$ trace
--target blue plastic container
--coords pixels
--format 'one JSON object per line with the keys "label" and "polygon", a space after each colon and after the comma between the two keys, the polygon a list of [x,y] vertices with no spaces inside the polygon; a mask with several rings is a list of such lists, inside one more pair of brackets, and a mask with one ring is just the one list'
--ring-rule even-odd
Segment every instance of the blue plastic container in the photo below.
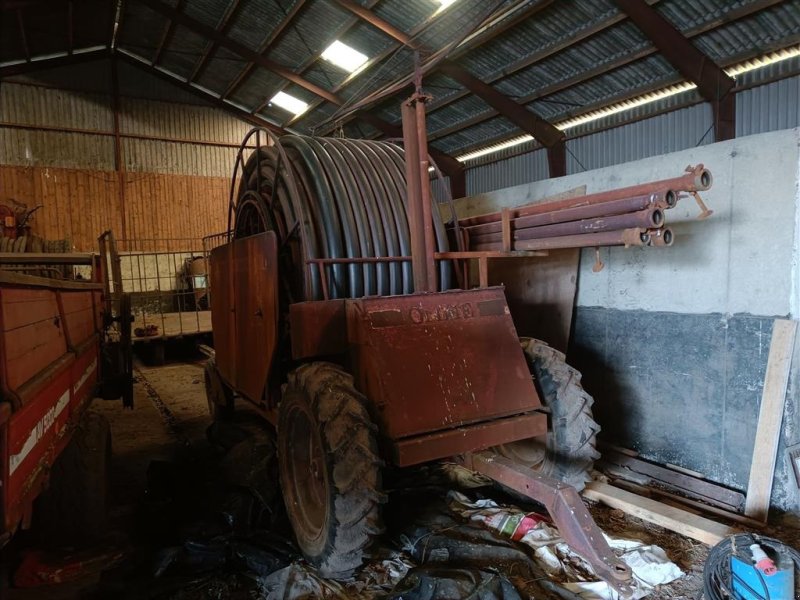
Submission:
{"label": "blue plastic container", "polygon": [[755,565],[733,556],[731,558],[732,590],[737,600],[794,600],[794,571],[793,566],[779,571],[772,575],[768,576],[756,569]]}

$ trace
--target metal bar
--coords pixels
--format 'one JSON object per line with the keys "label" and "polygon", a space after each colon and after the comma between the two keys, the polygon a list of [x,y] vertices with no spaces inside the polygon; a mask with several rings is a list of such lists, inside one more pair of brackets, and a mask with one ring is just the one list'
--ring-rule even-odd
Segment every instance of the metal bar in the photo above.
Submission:
{"label": "metal bar", "polygon": [[[430,178],[428,170],[429,164],[427,160],[428,146],[426,132],[425,106],[426,98],[419,94],[419,87],[415,106],[415,110],[419,164],[420,205],[422,218],[427,278],[427,291],[436,291],[437,287],[436,272],[433,256],[436,250],[436,243],[434,237],[431,199]],[[418,81],[420,87],[422,82],[421,75]]]}
{"label": "metal bar", "polygon": [[[511,220],[514,229],[520,229],[539,226],[621,214],[642,210],[652,207],[666,209],[674,207],[677,202],[677,194],[671,191],[638,196],[595,204],[551,211],[540,214],[520,217]],[[467,228],[471,236],[475,236],[490,233],[501,233],[503,229],[503,222],[493,222],[480,225],[474,225]],[[501,211],[501,221],[505,218]],[[512,209],[506,209],[510,215]]]}
{"label": "metal bar", "polygon": [[[644,228],[631,228],[629,229],[572,235],[528,240],[521,240],[515,243],[515,249],[522,250],[548,250],[605,246],[643,246],[648,244],[649,236]],[[490,242],[488,243],[474,243],[474,250],[499,250],[503,245],[499,242]]]}
{"label": "metal bar", "polygon": [[[347,21],[334,32],[331,37],[331,41],[343,39],[344,37],[359,21],[358,16]],[[312,66],[322,59],[322,53],[324,50],[314,54],[312,53],[296,70],[300,75],[304,75]],[[284,123],[285,126],[292,124],[309,112],[307,110],[304,114],[294,116]],[[381,0],[369,0],[366,6],[367,10],[373,7]],[[271,96],[269,97],[253,112],[258,112],[263,109],[270,100]],[[284,84],[277,91],[284,91],[288,85]],[[332,93],[338,93],[338,86],[332,90]],[[330,45],[326,43],[325,47]]]}
{"label": "metal bar", "polygon": [[[665,193],[669,191],[680,192],[704,191],[710,188],[713,182],[711,173],[702,163],[692,167],[687,167],[685,175],[679,177],[651,182],[563,200],[528,205],[513,209],[512,215],[516,218],[524,216],[543,214],[558,210],[600,204],[604,202],[657,193]],[[501,221],[501,212],[496,212],[458,220],[461,226],[466,227],[487,223],[497,222]]]}
{"label": "metal bar", "polygon": [[35,265],[39,264],[50,265],[91,265],[93,254],[89,253],[41,253],[25,252],[21,253],[3,252],[0,255],[0,264],[12,264]]}
{"label": "metal bar", "polygon": [[465,455],[456,459],[459,463],[543,504],[556,525],[563,540],[593,567],[596,573],[625,598],[632,596],[634,590],[632,586],[633,577],[630,567],[616,557],[606,542],[602,532],[595,523],[579,495],[574,488],[557,480],[544,476],[490,451]]}
{"label": "metal bar", "polygon": [[74,8],[72,0],[69,0],[67,4],[67,21],[68,43],[68,54],[71,55],[73,54],[74,46],[74,23],[73,10]]}
{"label": "metal bar", "polygon": [[[212,57],[220,47],[218,41],[213,41],[206,49],[203,53],[201,59],[193,71],[188,80],[190,83],[201,77],[208,65]],[[235,0],[223,17],[218,31],[222,35],[227,35],[229,31],[240,11],[243,5],[242,0]]]}
{"label": "metal bar", "polygon": [[418,43],[415,43],[410,36],[395,27],[382,19],[370,10],[350,0],[335,0],[339,5],[382,31],[402,44],[414,49],[418,49]]}
{"label": "metal bar", "polygon": [[24,22],[24,18],[22,8],[21,8],[16,11],[17,22],[19,29],[20,37],[20,41],[22,45],[23,51],[27,61],[30,62],[31,60],[31,56],[30,49],[28,43],[26,29]]}
{"label": "metal bar", "polygon": [[434,257],[438,260],[462,260],[479,259],[483,257],[488,258],[524,258],[548,256],[548,253],[543,251],[522,251],[518,250],[507,252],[501,250],[493,251],[464,251],[442,252],[437,252]]}
{"label": "metal bar", "polygon": [[116,36],[118,28],[122,26],[123,4],[123,0],[117,0],[109,3],[109,19],[107,37],[107,49],[113,49],[116,44]]}
{"label": "metal bar", "polygon": [[[580,234],[596,233],[597,232],[632,228],[657,229],[664,226],[664,215],[662,210],[658,208],[649,208],[640,211],[605,217],[545,225],[534,227],[519,228],[514,231],[513,241],[538,239]],[[471,238],[476,245],[488,242],[499,242],[506,244],[502,233],[488,233],[474,236]]]}
{"label": "metal bar", "polygon": [[651,7],[641,0],[615,0],[616,3],[651,41],[663,56],[688,80],[696,84],[699,92],[705,99],[713,104],[716,115],[715,121],[716,137],[717,141],[735,137],[735,97],[732,92],[736,82],[717,64],[688,40],[672,23]]}
{"label": "metal bar", "polygon": [[119,112],[119,105],[120,101],[118,73],[118,64],[115,56],[112,56],[110,61],[111,71],[111,104],[113,120],[114,146],[114,164],[118,182],[118,197],[121,221],[122,235],[124,238],[128,238],[126,208],[126,181],[125,166],[121,148]]}
{"label": "metal bar", "polygon": [[381,256],[379,257],[325,258],[310,258],[306,260],[307,264],[321,264],[325,265],[340,264],[366,264],[379,263],[402,262],[407,262],[412,261],[412,257],[408,256]]}
{"label": "metal bar", "polygon": [[[451,59],[461,55],[473,48],[492,39],[501,33],[515,26],[524,20],[543,10],[552,4],[554,0],[541,0],[534,2],[527,0],[520,0],[515,4],[508,7],[495,16],[484,21],[477,31],[463,40],[450,55]],[[407,37],[413,40],[441,17],[444,13],[436,11],[431,17],[410,32]],[[403,42],[388,48],[369,62],[366,68],[359,71],[357,75],[361,75],[369,69],[397,51]],[[460,181],[464,177],[459,177],[456,185],[459,193],[453,192],[453,197],[465,197],[465,182]],[[333,90],[337,93],[354,80],[356,76],[351,76]],[[371,12],[374,26],[381,28],[376,22],[393,27]],[[362,10],[364,9],[355,3],[342,4],[342,6],[349,9],[350,4]],[[359,112],[344,119],[347,121],[354,117],[360,117]],[[311,110],[317,107],[319,103],[313,103]],[[519,11],[515,16],[510,17],[515,11]],[[430,71],[435,73],[436,67]]]}
{"label": "metal bar", "polygon": [[[47,131],[65,133],[104,136],[116,136],[114,131],[108,131],[87,129],[70,127],[26,124],[0,121],[0,128],[4,128],[37,131]],[[139,134],[135,134],[120,132],[119,137],[123,139],[136,139],[141,140],[184,144],[230,148],[240,149],[241,144],[236,144],[206,140],[191,139]],[[250,149],[256,149],[253,145],[245,146]]]}
{"label": "metal bar", "polygon": [[342,100],[337,96],[315,84],[297,75],[287,68],[267,58],[244,45],[221,34],[217,30],[178,11],[173,7],[158,0],[138,0],[145,6],[185,27],[191,31],[206,38],[219,42],[220,46],[227,49],[248,61],[256,64],[296,84],[312,93],[338,106],[342,104]]}
{"label": "metal bar", "polygon": [[491,86],[481,81],[463,68],[449,60],[444,60],[439,67],[444,74],[465,87],[471,92],[479,97],[522,130],[531,135],[546,147],[552,147],[561,143],[565,138],[565,134],[550,123],[508,97],[499,92]]}
{"label": "metal bar", "polygon": [[80,51],[75,51],[71,54],[65,54],[61,56],[42,58],[32,57],[23,62],[7,65],[0,67],[0,78],[4,78],[50,68],[72,65],[108,57],[110,56],[110,52],[108,48],[103,47],[96,50]]}
{"label": "metal bar", "polygon": [[150,9],[171,19],[178,24],[208,39],[219,42],[220,45],[248,61],[256,64],[292,82],[322,98],[336,105],[341,105],[342,101],[338,96],[297,75],[287,68],[271,60],[242,44],[220,33],[215,29],[196,20],[178,11],[173,7],[158,0],[137,0]]}
{"label": "metal bar", "polygon": [[[627,53],[615,60],[580,73],[576,76],[539,88],[532,93],[519,99],[519,103],[524,105],[584,82],[603,74],[654,54],[658,51],[655,47],[650,46],[641,50]],[[754,1],[726,13],[717,19],[690,29],[683,34],[686,38],[691,39],[724,25],[744,18],[778,4],[784,0],[754,0]],[[431,141],[436,140],[468,127],[480,124],[498,115],[497,111],[491,110],[475,116],[456,125],[439,129],[428,135]],[[488,80],[489,83],[502,79],[551,55],[539,57],[528,65],[528,58],[503,70],[501,74]],[[467,95],[463,93],[448,96],[440,102],[432,103],[429,112],[437,110]],[[621,20],[617,16],[607,21],[599,31],[583,30],[579,36],[589,32],[593,35],[602,31]],[[582,37],[576,38],[570,37],[568,46],[587,38]],[[651,6],[656,4],[661,0],[647,1]],[[558,51],[564,50],[564,47],[557,47]]]}
{"label": "metal bar", "polygon": [[547,434],[547,422],[546,415],[542,413],[530,413],[491,420],[476,424],[452,428],[399,440],[392,445],[393,460],[396,465],[407,466],[427,462],[448,454],[456,454],[482,448],[529,438],[533,436]]}
{"label": "metal bar", "polygon": [[421,182],[419,153],[418,130],[416,122],[416,110],[411,100],[405,102],[401,105],[405,154],[405,165],[407,188],[407,207],[410,235],[414,292],[434,291],[428,288],[428,279],[423,215],[422,211]]}
{"label": "metal bar", "polygon": [[[164,50],[169,44],[173,36],[176,25],[175,20],[170,19],[168,24],[163,33],[151,64],[155,66],[159,63],[163,55]],[[183,10],[186,0],[178,0],[178,1],[174,8],[179,12]]]}
{"label": "metal bar", "polygon": [[[290,10],[265,42],[261,46],[258,51],[258,55],[262,56],[267,53],[274,43],[276,43],[297,14],[306,4],[308,0],[297,0]],[[221,98],[224,99],[233,94],[250,75],[255,68],[254,60],[249,63],[233,80],[226,90],[222,94]],[[252,114],[260,111],[264,105],[252,112]]]}

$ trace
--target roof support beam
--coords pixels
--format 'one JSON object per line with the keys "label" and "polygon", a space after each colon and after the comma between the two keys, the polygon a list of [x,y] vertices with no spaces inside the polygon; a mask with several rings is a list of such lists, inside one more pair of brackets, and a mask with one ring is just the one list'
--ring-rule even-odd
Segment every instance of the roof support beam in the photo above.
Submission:
{"label": "roof support beam", "polygon": [[[485,43],[489,42],[499,35],[547,8],[553,4],[555,0],[518,0],[508,6],[506,10],[484,23],[477,32],[467,37],[448,57],[454,59]],[[400,42],[391,46],[376,56],[371,58],[363,69],[359,70],[355,76],[349,77],[332,91],[338,92],[398,50],[404,43]],[[442,14],[438,11],[406,35],[412,40],[441,18]],[[428,113],[437,108],[437,103],[433,101],[428,109]],[[353,2],[339,4],[348,10]],[[458,97],[466,96],[468,91],[454,95]],[[356,9],[370,8],[355,4]],[[312,111],[317,105],[316,103],[311,106]]]}
{"label": "roof support beam", "polygon": [[[459,65],[449,60],[444,60],[439,66],[439,71],[462,85],[472,93],[479,97],[522,130],[531,135],[549,149],[554,148],[553,154],[547,153],[555,159],[550,162],[550,171],[551,177],[563,176],[567,172],[562,168],[566,160],[560,160],[561,155],[565,153],[564,134],[550,123],[531,112],[526,108],[475,77]],[[385,21],[371,11],[350,0],[335,0],[339,4],[399,42],[415,50],[424,48],[409,36]]]}
{"label": "roof support beam", "polygon": [[[219,42],[214,41],[207,47],[202,56],[200,61],[196,66],[191,75],[188,81],[191,82],[201,77],[205,71],[211,59],[219,48]],[[225,14],[222,19],[219,30],[219,33],[226,36],[236,19],[243,5],[242,0],[234,0],[233,4]]]}
{"label": "roof support beam", "polygon": [[[537,90],[517,100],[520,104],[525,105],[570,87],[581,84],[605,73],[627,65],[656,53],[657,49],[652,46],[646,46],[639,50],[633,51],[615,60],[553,83]],[[686,39],[691,39],[729,23],[737,21],[778,4],[784,0],[756,0],[737,9],[731,10],[713,21],[701,24],[684,33]],[[497,116],[497,111],[491,110],[474,116],[457,126],[445,127],[430,133],[429,140],[434,141],[448,136],[461,129],[474,126]],[[445,105],[438,105],[434,102],[432,108],[433,110]],[[460,98],[464,94],[455,94]]]}
{"label": "roof support beam", "polygon": [[714,113],[714,124],[717,141],[735,138],[735,97],[734,93],[735,81],[725,73],[723,69],[697,48],[669,21],[642,0],[614,0],[619,7],[653,43],[662,55],[688,80],[696,84],[701,96],[713,105]]}
{"label": "roof support beam", "polygon": [[[278,40],[295,17],[306,4],[308,0],[297,0],[283,19],[273,31],[268,39],[263,43],[259,49],[258,54],[263,56],[267,54],[271,48]],[[256,65],[251,61],[233,80],[222,95],[222,98],[226,98],[234,93],[242,85],[255,69]],[[252,112],[260,112],[260,107],[258,110]]]}
{"label": "roof support beam", "polygon": [[27,39],[27,36],[22,9],[17,9],[16,13],[20,36],[20,41],[27,61],[31,61],[31,55],[30,50]]}
{"label": "roof support beam", "polygon": [[55,57],[41,58],[33,57],[28,61],[13,64],[0,67],[0,78],[19,75],[40,70],[69,65],[76,64],[109,57],[111,53],[106,47],[101,49],[84,52],[79,51]]}
{"label": "roof support beam", "polygon": [[[358,17],[353,17],[345,22],[337,30],[333,31],[330,38],[331,42],[342,39],[351,29],[361,22]],[[322,59],[323,50],[318,53],[309,55],[307,59],[299,66],[298,70],[299,74],[303,75],[316,63]],[[289,85],[285,84],[263,101],[253,112],[259,112],[267,106],[275,94],[284,90]],[[284,127],[289,127],[302,118],[302,115],[296,115],[283,123]],[[368,0],[366,6],[367,10],[375,5],[381,0]],[[332,93],[338,93],[339,85],[332,89]],[[307,111],[302,114],[308,114],[308,109]],[[312,107],[316,108],[317,104]]]}
{"label": "roof support beam", "polygon": [[[174,34],[176,26],[176,22],[174,20],[170,20],[162,35],[160,42],[152,61],[152,65],[156,65],[160,62],[166,48],[170,43]],[[178,0],[174,10],[181,12],[185,6],[186,0]]]}
{"label": "roof support beam", "polygon": [[462,85],[472,93],[479,97],[522,130],[531,135],[546,147],[556,146],[566,135],[550,123],[536,115],[512,99],[504,95],[491,86],[481,81],[459,65],[448,61],[443,61],[439,69],[446,75]]}
{"label": "roof support beam", "polygon": [[114,54],[118,58],[144,71],[171,83],[182,89],[203,99],[210,104],[227,112],[255,126],[263,127],[278,135],[283,135],[289,132],[276,125],[260,117],[251,114],[223,100],[188,83],[179,77],[152,66],[147,59],[135,56],[119,50]]}
{"label": "roof support beam", "polygon": [[168,18],[199,35],[216,42],[221,46],[238,55],[249,62],[254,63],[282,77],[335,104],[341,104],[341,100],[336,95],[297,75],[287,68],[263,56],[244,45],[223,35],[214,28],[206,25],[194,19],[159,0],[137,0],[142,4],[154,11]]}
{"label": "roof support beam", "polygon": [[68,54],[72,55],[74,48],[74,25],[73,8],[73,4],[72,0],[69,0],[67,7],[67,20],[68,42]]}

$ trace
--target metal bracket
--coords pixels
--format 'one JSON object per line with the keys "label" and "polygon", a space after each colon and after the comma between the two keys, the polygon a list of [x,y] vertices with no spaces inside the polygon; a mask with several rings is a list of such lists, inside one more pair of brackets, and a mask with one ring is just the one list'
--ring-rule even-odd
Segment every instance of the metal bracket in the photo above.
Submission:
{"label": "metal bracket", "polygon": [[578,493],[573,487],[552,478],[544,476],[507,458],[490,451],[460,456],[457,460],[465,467],[482,474],[544,505],[566,543],[592,566],[596,573],[620,594],[622,598],[631,598],[635,589],[631,584],[633,576],[630,567],[614,555]]}

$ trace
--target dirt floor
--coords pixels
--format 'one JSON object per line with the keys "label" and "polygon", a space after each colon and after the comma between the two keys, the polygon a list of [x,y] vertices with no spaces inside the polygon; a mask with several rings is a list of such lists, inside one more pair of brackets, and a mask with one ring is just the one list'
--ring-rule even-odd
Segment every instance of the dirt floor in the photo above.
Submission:
{"label": "dirt floor", "polygon": [[[33,598],[217,598],[272,598],[263,577],[295,560],[296,554],[282,511],[275,481],[274,445],[270,431],[253,413],[238,413],[236,431],[209,430],[210,420],[204,391],[202,358],[198,356],[156,367],[138,364],[134,409],[126,410],[117,402],[96,401],[94,408],[110,420],[113,437],[111,493],[112,503],[110,531],[114,531],[114,544],[123,539],[125,558],[116,567],[69,585],[9,590],[2,596],[17,600]],[[687,575],[671,584],[659,587],[648,597],[696,600],[702,597],[702,568],[709,549],[704,545],[607,508],[595,505],[591,510],[599,526],[610,536],[635,539],[660,546]],[[334,589],[313,588],[306,597],[390,597],[392,561],[377,563],[356,583]],[[383,570],[384,594],[365,594],[366,578],[379,576],[371,569]],[[550,598],[525,587],[510,569],[507,574],[526,598]],[[6,571],[13,572],[16,557],[5,554]],[[214,546],[224,540],[224,552]],[[400,556],[396,561],[410,563],[410,559]],[[389,507],[403,502],[391,498]],[[779,532],[786,542],[791,534]],[[260,523],[259,529],[251,529],[254,522]],[[242,533],[233,539],[231,531]]]}

